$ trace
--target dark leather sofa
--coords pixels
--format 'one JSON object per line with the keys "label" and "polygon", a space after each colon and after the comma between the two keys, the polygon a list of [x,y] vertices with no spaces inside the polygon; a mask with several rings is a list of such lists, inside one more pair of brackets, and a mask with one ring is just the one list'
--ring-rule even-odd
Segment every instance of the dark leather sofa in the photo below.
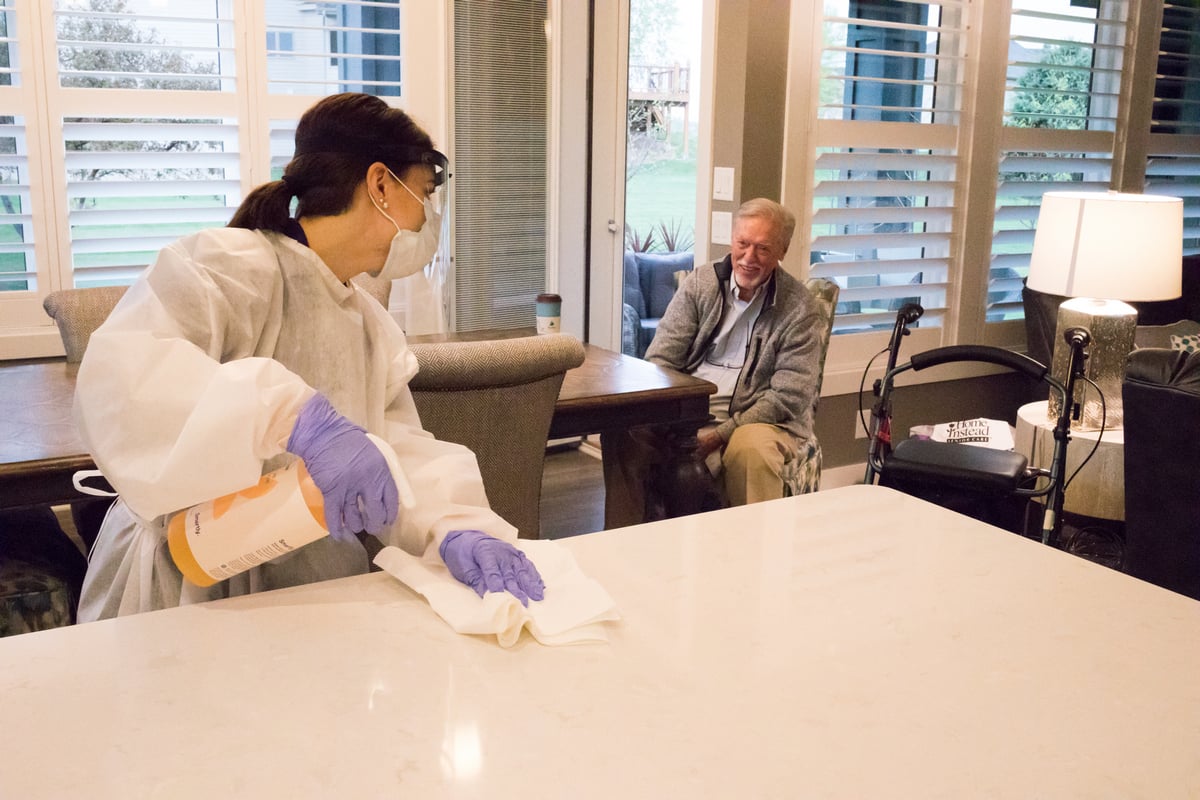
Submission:
{"label": "dark leather sofa", "polygon": [[1150,348],[1132,351],[1123,384],[1125,504],[1126,512],[1123,572],[1200,600],[1200,354],[1168,349]]}

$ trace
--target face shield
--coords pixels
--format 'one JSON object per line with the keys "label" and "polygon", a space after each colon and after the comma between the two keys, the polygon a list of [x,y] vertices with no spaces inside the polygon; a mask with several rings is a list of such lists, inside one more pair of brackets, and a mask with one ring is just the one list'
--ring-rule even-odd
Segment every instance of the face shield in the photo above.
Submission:
{"label": "face shield", "polygon": [[450,288],[453,284],[453,265],[452,216],[454,209],[448,159],[438,151],[405,151],[405,161],[428,165],[433,168],[435,190],[426,201],[439,218],[438,248],[424,269],[399,283],[406,297],[406,318],[404,328],[411,335],[448,332],[451,315]]}

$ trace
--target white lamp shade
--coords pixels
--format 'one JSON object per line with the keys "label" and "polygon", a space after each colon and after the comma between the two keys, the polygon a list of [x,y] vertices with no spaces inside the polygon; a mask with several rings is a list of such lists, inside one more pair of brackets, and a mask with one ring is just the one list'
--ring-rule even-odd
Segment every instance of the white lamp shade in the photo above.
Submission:
{"label": "white lamp shade", "polygon": [[1111,192],[1047,192],[1043,195],[1026,286],[1048,294],[1134,301],[1155,301],[1175,299],[1181,295],[1183,204],[1181,198]]}

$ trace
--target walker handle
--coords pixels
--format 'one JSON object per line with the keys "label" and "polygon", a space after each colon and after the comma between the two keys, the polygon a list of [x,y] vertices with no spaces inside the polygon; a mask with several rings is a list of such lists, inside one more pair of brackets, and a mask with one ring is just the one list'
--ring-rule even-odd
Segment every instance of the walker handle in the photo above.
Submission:
{"label": "walker handle", "polygon": [[1048,370],[1046,366],[1027,356],[997,347],[982,345],[953,345],[926,351],[913,355],[910,360],[912,370],[917,371],[942,364],[963,361],[980,361],[1007,367],[1039,381],[1044,378]]}

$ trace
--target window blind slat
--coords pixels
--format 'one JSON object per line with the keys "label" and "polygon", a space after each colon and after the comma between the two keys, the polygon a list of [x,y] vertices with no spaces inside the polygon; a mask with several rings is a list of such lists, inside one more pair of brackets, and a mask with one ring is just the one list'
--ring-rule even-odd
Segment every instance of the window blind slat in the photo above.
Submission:
{"label": "window blind slat", "polygon": [[[844,180],[824,180],[819,182],[814,191],[815,197],[896,197],[907,196],[915,190],[910,184],[917,181],[891,180],[865,180],[848,179]],[[949,181],[922,181],[920,185],[919,193],[924,196],[948,200],[953,199],[955,184]]]}
{"label": "window blind slat", "polygon": [[931,268],[940,271],[948,270],[950,263],[949,258],[918,258],[908,259],[898,258],[888,260],[866,259],[854,261],[844,260],[821,262],[813,267],[812,274],[820,277],[867,278],[877,277],[882,274],[910,274]]}
{"label": "window blind slat", "polygon": [[952,209],[945,207],[886,207],[875,206],[867,208],[819,208],[814,213],[814,225],[872,226],[881,223],[939,223],[948,224],[952,219]]}
{"label": "window blind slat", "polygon": [[903,232],[890,235],[881,233],[861,234],[843,234],[831,236],[815,236],[811,244],[815,249],[834,250],[882,250],[894,248],[907,248],[944,247],[949,244],[950,236],[945,233],[924,233]]}
{"label": "window blind slat", "polygon": [[943,169],[952,172],[957,163],[955,158],[948,156],[939,156],[928,153],[847,152],[823,152],[818,156],[816,168],[819,171],[827,169],[833,170],[846,169],[908,171]]}
{"label": "window blind slat", "polygon": [[72,199],[91,198],[131,198],[142,197],[147,198],[187,196],[240,196],[241,187],[240,180],[211,180],[207,181],[181,180],[120,181],[110,180],[98,180],[96,181],[72,181],[67,184],[68,197]]}

